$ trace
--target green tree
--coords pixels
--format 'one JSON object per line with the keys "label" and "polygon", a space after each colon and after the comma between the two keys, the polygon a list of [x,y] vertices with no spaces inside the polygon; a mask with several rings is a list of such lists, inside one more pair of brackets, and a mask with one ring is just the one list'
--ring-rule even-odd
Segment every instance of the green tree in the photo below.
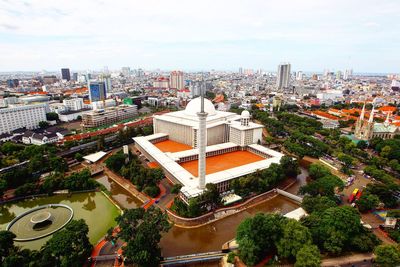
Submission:
{"label": "green tree", "polygon": [[123,153],[119,152],[109,157],[105,162],[106,166],[113,171],[118,172],[119,172],[124,165],[126,156]]}
{"label": "green tree", "polygon": [[360,140],[357,144],[357,148],[362,149],[363,149],[367,148],[368,144],[366,141],[362,140]]}
{"label": "green tree", "polygon": [[317,196],[313,197],[311,196],[304,196],[303,200],[301,204],[302,208],[308,213],[318,212],[322,212],[329,208],[337,206],[335,201],[334,201],[330,198],[326,196]]}
{"label": "green tree", "polygon": [[283,156],[280,160],[280,164],[282,168],[285,175],[285,176],[292,177],[296,177],[299,172],[299,170],[298,161],[288,156]]}
{"label": "green tree", "polygon": [[387,267],[398,266],[400,263],[400,251],[398,246],[390,245],[380,245],[374,250],[374,254],[376,255],[375,263],[380,267]]}
{"label": "green tree", "polygon": [[321,259],[320,252],[317,246],[313,245],[305,245],[297,252],[296,257],[295,267],[319,267],[321,263]]}
{"label": "green tree", "polygon": [[59,120],[59,115],[57,113],[53,112],[48,112],[50,113],[46,113],[46,119],[49,121]]}
{"label": "green tree", "polygon": [[91,253],[92,247],[90,243],[87,235],[89,231],[88,227],[84,220],[80,219],[81,220],[72,220],[64,229],[53,234],[52,238],[44,245],[43,250],[47,253],[55,258],[58,266],[66,267],[71,266],[82,266]]}
{"label": "green tree", "polygon": [[49,126],[49,123],[46,121],[40,121],[39,124],[40,129],[41,128],[45,128]]}
{"label": "green tree", "polygon": [[125,211],[123,215],[121,215],[116,218],[121,230],[118,235],[118,236],[128,243],[123,249],[125,256],[135,264],[142,267],[149,267],[158,266],[161,258],[161,251],[158,244],[161,238],[161,233],[166,232],[170,229],[170,225],[165,214],[158,208],[151,207],[146,211],[142,208],[132,209]]}
{"label": "green tree", "polygon": [[328,175],[332,173],[331,172],[329,168],[321,164],[317,163],[314,163],[310,165],[309,170],[309,174],[312,179],[318,179],[320,178]]}
{"label": "green tree", "polygon": [[76,160],[80,162],[84,161],[83,160],[83,158],[82,154],[78,153],[76,153],[74,157],[75,159]]}
{"label": "green tree", "polygon": [[15,234],[9,231],[5,231],[4,230],[0,231],[0,262],[5,258],[11,254],[15,249],[13,242],[13,240],[16,236]]}
{"label": "green tree", "polygon": [[206,184],[206,188],[200,197],[203,202],[207,205],[209,205],[212,207],[210,208],[215,208],[219,206],[221,203],[221,197],[216,184],[211,183],[207,183],[209,184]]}
{"label": "green tree", "polygon": [[356,203],[358,208],[360,212],[364,213],[369,211],[374,208],[379,204],[379,199],[376,195],[364,193],[357,201]]}
{"label": "green tree", "polygon": [[291,219],[284,223],[282,228],[283,232],[282,236],[276,244],[278,253],[282,257],[292,259],[296,257],[297,252],[305,245],[312,245],[312,238],[310,233],[308,229],[299,222],[295,220]]}
{"label": "green tree", "polygon": [[247,218],[238,226],[237,230],[236,239],[239,245],[239,254],[241,259],[247,264],[253,265],[261,260],[265,254],[275,249],[275,243],[278,241],[282,234],[282,224],[285,218],[277,214],[265,214],[259,213],[251,218]]}

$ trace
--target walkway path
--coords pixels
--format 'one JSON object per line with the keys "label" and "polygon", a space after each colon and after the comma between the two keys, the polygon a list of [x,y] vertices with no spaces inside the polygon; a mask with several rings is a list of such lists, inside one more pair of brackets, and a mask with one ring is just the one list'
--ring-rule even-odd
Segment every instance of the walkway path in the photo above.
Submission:
{"label": "walkway path", "polygon": [[371,253],[358,253],[360,254],[355,254],[351,255],[332,258],[324,259],[322,261],[322,266],[352,266],[353,264],[356,266],[372,266],[371,261],[374,257],[375,256]]}
{"label": "walkway path", "polygon": [[144,203],[145,203],[151,199],[136,189],[134,185],[129,181],[118,175],[113,172],[106,167],[104,167],[104,173],[111,179],[125,189],[134,196]]}

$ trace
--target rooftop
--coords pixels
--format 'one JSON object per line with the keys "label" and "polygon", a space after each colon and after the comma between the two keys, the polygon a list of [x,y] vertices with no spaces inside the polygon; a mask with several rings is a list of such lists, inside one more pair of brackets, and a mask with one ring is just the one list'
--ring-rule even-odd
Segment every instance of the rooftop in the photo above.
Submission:
{"label": "rooftop", "polygon": [[[261,157],[248,151],[235,151],[219,155],[208,157],[206,159],[206,175],[210,174],[240,166],[259,161],[263,160],[265,159]],[[182,163],[180,165],[194,176],[197,177],[198,175],[198,160],[195,160]]]}

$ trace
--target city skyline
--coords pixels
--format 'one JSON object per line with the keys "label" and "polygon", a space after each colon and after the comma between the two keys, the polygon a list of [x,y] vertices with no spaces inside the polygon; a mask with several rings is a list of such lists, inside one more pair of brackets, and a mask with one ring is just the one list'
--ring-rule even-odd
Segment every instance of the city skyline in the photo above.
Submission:
{"label": "city skyline", "polygon": [[[393,1],[337,1],[333,4],[320,1],[252,1],[252,4],[235,1],[201,2],[201,3],[173,1],[159,3],[155,1],[142,2],[124,1],[109,3],[91,0],[77,3],[69,1],[42,1],[14,2],[3,0],[0,4],[0,36],[1,62],[0,71],[14,71],[58,70],[65,66],[73,70],[98,69],[105,65],[113,69],[125,66],[135,66],[147,69],[164,69],[203,70],[207,69],[236,70],[240,67],[269,70],[276,70],[276,66],[282,62],[291,62],[293,70],[312,71],[353,69],[365,73],[399,73],[398,64],[400,57],[395,48],[400,39],[396,31],[400,25],[396,18],[396,12],[400,7],[400,3]],[[102,14],[102,18],[98,20],[98,14]]]}

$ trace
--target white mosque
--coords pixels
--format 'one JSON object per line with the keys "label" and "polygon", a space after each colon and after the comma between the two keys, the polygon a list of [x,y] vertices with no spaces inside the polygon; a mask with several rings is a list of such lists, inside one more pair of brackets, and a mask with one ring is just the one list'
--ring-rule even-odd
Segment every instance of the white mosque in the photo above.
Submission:
{"label": "white mosque", "polygon": [[[147,136],[134,138],[136,148],[145,156],[148,161],[157,163],[172,182],[182,184],[181,197],[185,201],[202,193],[206,183],[216,183],[220,193],[229,190],[229,184],[231,180],[269,167],[271,163],[278,163],[283,154],[267,148],[261,145],[263,126],[250,121],[250,114],[245,109],[240,116],[234,113],[216,110],[211,101],[198,97],[189,102],[184,110],[153,116],[154,134]],[[206,173],[206,164],[212,161],[208,158],[214,157],[213,164],[218,164],[220,168],[223,164],[221,155],[225,154],[236,157],[239,150],[244,164],[239,163],[228,169],[215,168],[219,171]],[[187,149],[182,151],[167,151],[160,149],[160,144],[167,141],[182,145],[186,145]],[[184,166],[186,162],[192,162],[197,164],[198,160],[198,176],[194,175]],[[246,160],[246,157],[251,158],[257,157],[257,160]],[[235,162],[242,159],[232,158]],[[220,156],[222,162],[217,162]]]}

